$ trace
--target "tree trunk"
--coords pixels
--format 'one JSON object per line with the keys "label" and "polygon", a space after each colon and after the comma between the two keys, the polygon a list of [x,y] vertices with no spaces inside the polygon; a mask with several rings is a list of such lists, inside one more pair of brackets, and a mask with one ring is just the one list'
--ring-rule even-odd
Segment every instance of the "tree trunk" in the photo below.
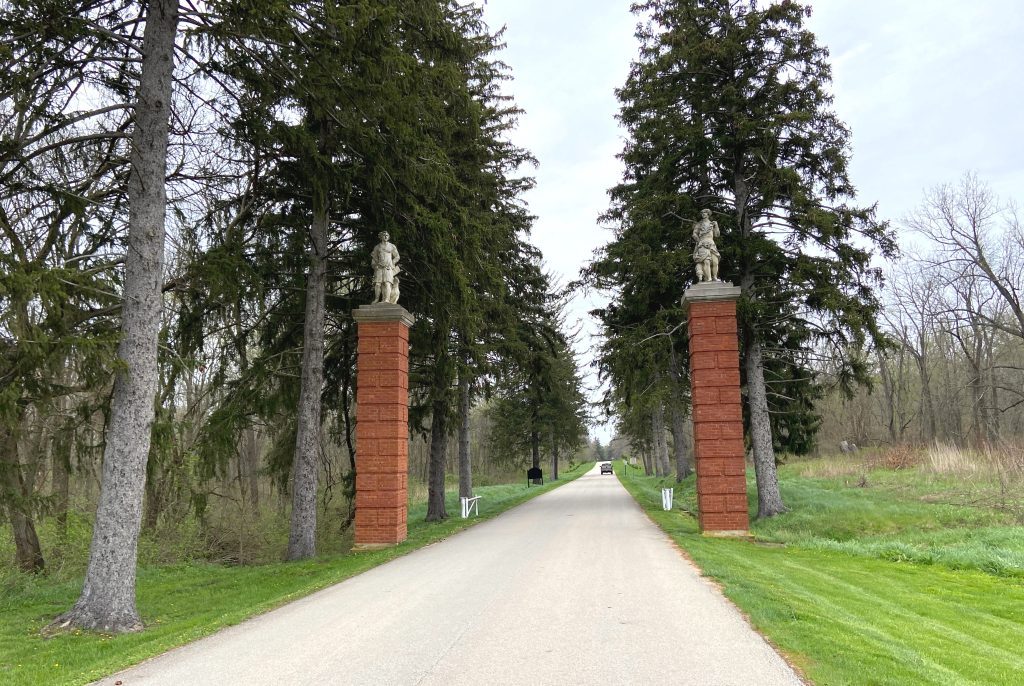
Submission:
{"label": "tree trunk", "polygon": [[751,435],[758,495],[758,517],[770,517],[786,511],[779,489],[768,407],[766,388],[763,372],[763,362],[760,342],[753,333],[748,333],[745,349],[745,360],[749,409],[750,413]]}
{"label": "tree trunk", "polygon": [[57,630],[72,626],[112,633],[141,630],[143,626],[136,607],[135,590],[138,538],[141,521],[146,462],[150,448],[157,380],[157,346],[161,320],[166,202],[166,163],[175,41],[178,19],[178,0],[148,0],[140,82],[135,112],[130,174],[128,181],[129,223],[122,315],[122,336],[117,354],[122,366],[115,378],[103,461],[101,489],[88,566],[81,596],[73,608],[50,625]]}
{"label": "tree trunk", "polygon": [[432,415],[428,473],[428,506],[425,521],[440,521],[447,518],[445,499],[445,481],[448,434],[448,402],[443,398],[434,402]]}
{"label": "tree trunk", "polygon": [[17,449],[16,433],[5,427],[1,430],[3,439],[0,443],[0,487],[6,492],[3,500],[7,502],[7,510],[11,524],[15,546],[15,563],[20,570],[31,573],[43,572],[45,564],[29,507],[27,502],[28,496]]}
{"label": "tree trunk", "polygon": [[460,413],[459,442],[459,491],[460,497],[472,497],[472,469],[470,447],[470,386],[468,375],[464,371],[459,383],[459,409]]}
{"label": "tree trunk", "polygon": [[143,529],[148,532],[154,531],[158,523],[161,506],[161,489],[157,485],[163,481],[159,475],[151,473],[146,477],[143,517]]}
{"label": "tree trunk", "polygon": [[670,346],[669,371],[669,379],[671,391],[670,411],[671,415],[671,430],[673,437],[673,445],[676,467],[676,482],[680,482],[691,474],[691,469],[687,454],[689,450],[689,442],[686,435],[686,411],[687,405],[684,399],[682,387],[682,377],[676,352],[674,346]]}
{"label": "tree trunk", "polygon": [[321,443],[321,402],[323,383],[326,265],[329,214],[328,201],[325,191],[314,190],[314,211],[310,237],[311,243],[309,276],[307,281],[300,395],[297,413],[297,432],[292,474],[292,507],[287,560],[298,560],[313,557],[316,552],[317,498],[319,462]]}
{"label": "tree trunk", "polygon": [[936,436],[935,413],[931,385],[931,377],[927,358],[923,351],[924,344],[922,339],[922,353],[915,356],[919,370],[921,385],[921,438],[924,443],[930,443],[934,441]]}
{"label": "tree trunk", "polygon": [[67,539],[67,526],[69,503],[69,468],[71,446],[73,439],[69,437],[63,437],[59,443],[59,450],[56,445],[52,455],[52,492],[58,537],[62,545]]}
{"label": "tree trunk", "polygon": [[899,442],[900,436],[897,430],[896,407],[896,394],[894,382],[886,360],[881,352],[876,352],[879,367],[879,371],[883,386],[882,408],[890,442],[895,445]]}
{"label": "tree trunk", "polygon": [[532,461],[531,463],[533,468],[540,468],[540,434],[538,430],[531,431],[531,453]]}
{"label": "tree trunk", "polygon": [[552,438],[552,470],[551,481],[557,481],[558,477],[558,472],[559,450],[557,440],[553,435]]}
{"label": "tree trunk", "polygon": [[669,475],[671,471],[668,454],[667,442],[665,433],[664,414],[664,405],[658,403],[652,414],[652,438],[657,476],[661,477],[665,477]]}
{"label": "tree trunk", "polygon": [[673,438],[673,445],[676,468],[676,482],[679,483],[690,475],[692,471],[688,457],[689,449],[689,442],[686,432],[686,417],[683,409],[678,402],[673,402],[671,408],[671,430]]}
{"label": "tree trunk", "polygon": [[256,429],[248,426],[243,433],[243,447],[241,457],[242,464],[244,465],[243,470],[244,495],[250,507],[254,513],[259,512],[259,464],[260,448]]}

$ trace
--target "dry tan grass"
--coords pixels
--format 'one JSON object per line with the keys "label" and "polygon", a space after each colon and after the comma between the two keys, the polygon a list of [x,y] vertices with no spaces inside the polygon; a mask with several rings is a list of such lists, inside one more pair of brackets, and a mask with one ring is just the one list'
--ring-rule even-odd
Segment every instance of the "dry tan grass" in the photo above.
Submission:
{"label": "dry tan grass", "polygon": [[868,459],[859,456],[845,455],[841,457],[825,457],[795,464],[800,476],[806,478],[822,478],[827,479],[862,474],[868,466]]}
{"label": "dry tan grass", "polygon": [[937,442],[925,451],[925,468],[929,471],[937,474],[952,475],[975,475],[982,471],[985,465],[985,461],[981,454],[961,448],[955,445]]}
{"label": "dry tan grass", "polygon": [[990,477],[997,477],[1000,481],[1015,482],[1024,481],[1024,446],[1016,445],[1004,442],[995,446],[989,446],[980,450],[965,449],[949,444],[937,443],[927,450],[925,466],[928,470],[938,474],[966,476],[979,475]]}

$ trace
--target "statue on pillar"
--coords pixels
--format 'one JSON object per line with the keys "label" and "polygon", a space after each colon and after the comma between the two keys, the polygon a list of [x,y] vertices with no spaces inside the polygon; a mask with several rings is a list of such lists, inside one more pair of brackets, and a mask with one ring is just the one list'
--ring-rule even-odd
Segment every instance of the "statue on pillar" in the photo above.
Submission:
{"label": "statue on pillar", "polygon": [[399,280],[398,275],[401,270],[398,264],[400,257],[399,253],[395,245],[389,242],[389,234],[386,230],[379,233],[380,241],[374,248],[371,254],[371,264],[374,271],[373,281],[374,285],[374,298],[373,303],[386,303],[397,304],[399,296]]}
{"label": "statue on pillar", "polygon": [[695,264],[698,283],[704,282],[719,281],[718,277],[720,254],[716,246],[714,239],[721,236],[718,223],[710,219],[710,210],[704,208],[701,212],[701,219],[694,222],[692,235],[696,243],[693,257]]}

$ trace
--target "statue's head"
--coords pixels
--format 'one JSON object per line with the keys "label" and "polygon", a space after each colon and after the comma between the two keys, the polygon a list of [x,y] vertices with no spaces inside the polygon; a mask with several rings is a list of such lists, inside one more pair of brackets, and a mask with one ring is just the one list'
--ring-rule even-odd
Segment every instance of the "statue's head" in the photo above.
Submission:
{"label": "statue's head", "polygon": [[702,217],[706,219],[709,218],[710,214],[710,210],[708,209],[702,209],[701,212]]}
{"label": "statue's head", "polygon": [[386,231],[381,231],[378,235],[379,239],[383,242],[387,242],[389,239],[389,233]]}

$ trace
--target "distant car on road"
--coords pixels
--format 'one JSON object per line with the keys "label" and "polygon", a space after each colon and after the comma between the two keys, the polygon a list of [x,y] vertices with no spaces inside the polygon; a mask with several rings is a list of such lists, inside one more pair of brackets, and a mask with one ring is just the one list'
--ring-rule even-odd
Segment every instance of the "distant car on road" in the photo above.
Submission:
{"label": "distant car on road", "polygon": [[607,462],[601,464],[600,469],[600,474],[613,474],[613,469],[611,463]]}

